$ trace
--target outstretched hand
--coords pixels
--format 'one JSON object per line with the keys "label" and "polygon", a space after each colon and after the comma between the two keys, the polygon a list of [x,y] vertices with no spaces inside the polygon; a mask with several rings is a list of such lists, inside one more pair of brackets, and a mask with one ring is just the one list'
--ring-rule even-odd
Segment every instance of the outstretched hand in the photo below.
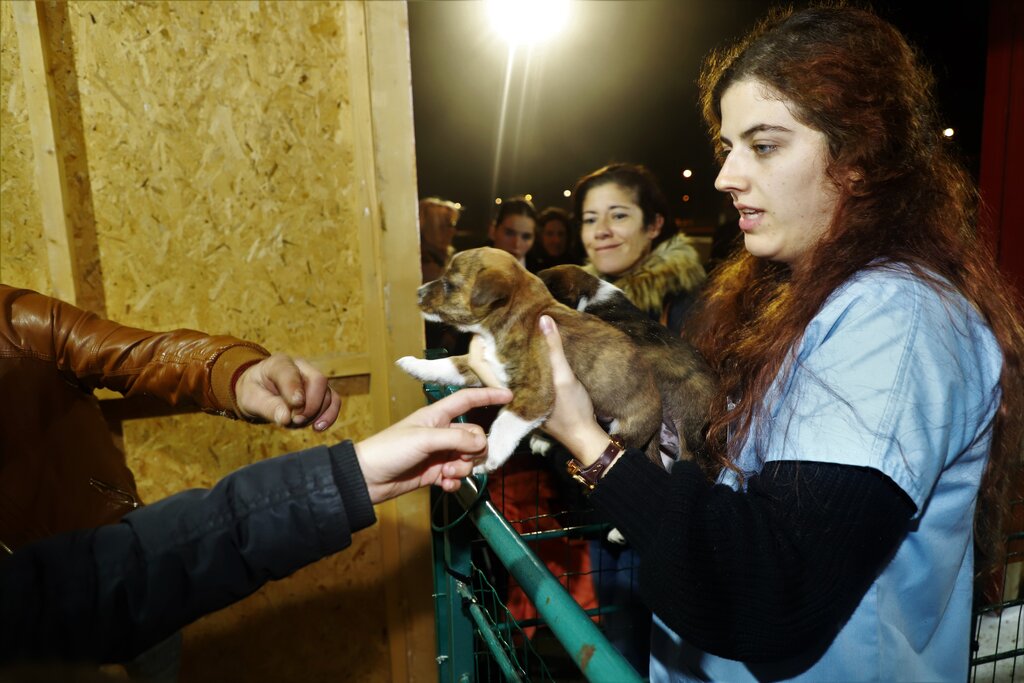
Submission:
{"label": "outstretched hand", "polygon": [[302,427],[311,424],[316,431],[324,431],[334,423],[340,411],[341,400],[337,393],[329,387],[327,379],[324,375],[305,360],[292,358],[286,355],[274,354],[246,369],[239,378],[234,386],[237,403],[244,417],[264,419],[282,426]]}
{"label": "outstretched hand", "polygon": [[355,448],[371,499],[375,504],[427,485],[438,485],[447,492],[458,490],[461,478],[470,475],[475,461],[486,456],[487,438],[479,425],[452,422],[473,408],[507,403],[512,397],[510,390],[498,388],[467,388],[459,391],[431,405],[420,409],[383,431],[356,444]]}

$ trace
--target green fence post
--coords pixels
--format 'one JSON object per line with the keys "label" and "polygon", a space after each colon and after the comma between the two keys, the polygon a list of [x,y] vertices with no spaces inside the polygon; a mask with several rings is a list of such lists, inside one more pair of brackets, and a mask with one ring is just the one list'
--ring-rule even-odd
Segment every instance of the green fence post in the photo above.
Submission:
{"label": "green fence post", "polygon": [[448,528],[458,511],[449,512],[449,504],[453,501],[450,496],[435,488],[431,491],[432,510],[441,509],[442,513],[441,529],[435,528],[432,537],[433,542],[435,623],[437,642],[437,659],[440,683],[472,683],[474,669],[473,624],[463,607],[464,598],[458,588],[459,576],[468,581],[471,574],[471,545],[472,533],[470,525],[458,523]]}
{"label": "green fence post", "polygon": [[498,557],[517,581],[588,681],[595,683],[620,683],[639,682],[643,680],[607,639],[590,618],[495,508],[489,500],[480,499],[480,483],[473,477],[466,477],[456,495],[467,510],[467,514]]}

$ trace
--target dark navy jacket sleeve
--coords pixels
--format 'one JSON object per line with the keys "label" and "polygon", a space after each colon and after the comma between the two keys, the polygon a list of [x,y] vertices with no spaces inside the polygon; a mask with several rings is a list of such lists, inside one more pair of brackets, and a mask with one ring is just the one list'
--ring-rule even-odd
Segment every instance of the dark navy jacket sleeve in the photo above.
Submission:
{"label": "dark navy jacket sleeve", "polygon": [[47,659],[105,662],[123,661],[157,643],[194,620],[249,595],[270,580],[282,578],[315,561],[349,546],[352,533],[375,522],[374,512],[351,442],[344,442],[330,448],[322,446],[255,463],[228,475],[211,489],[185,491],[127,514],[120,523],[63,534],[26,546],[0,564],[0,661]]}

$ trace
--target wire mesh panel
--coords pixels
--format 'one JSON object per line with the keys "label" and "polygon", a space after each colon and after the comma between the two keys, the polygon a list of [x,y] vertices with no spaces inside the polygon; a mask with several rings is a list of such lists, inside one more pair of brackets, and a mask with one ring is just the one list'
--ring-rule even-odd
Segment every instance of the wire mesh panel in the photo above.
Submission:
{"label": "wire mesh panel", "polygon": [[[1024,498],[1016,498],[1011,505],[1010,532],[1007,536],[1006,559],[1002,566],[978,592],[973,622],[971,671],[969,679],[971,683],[1009,683],[1024,680],[1024,598],[1022,594],[1024,567]],[[1022,478],[1017,472],[1017,494],[1020,494]]]}
{"label": "wire mesh panel", "polygon": [[[433,492],[434,566],[440,681],[464,683],[495,681],[641,681],[640,677],[600,630],[618,607],[602,608],[597,599],[602,574],[592,566],[590,544],[604,538],[608,525],[589,519],[591,511],[583,500],[566,500],[562,493],[579,487],[565,488],[543,457],[525,452],[516,455],[490,478],[467,477],[457,495]],[[456,388],[425,385],[429,400],[437,400]],[[473,416],[470,421],[487,423],[487,416]],[[650,638],[646,627],[642,640]]]}

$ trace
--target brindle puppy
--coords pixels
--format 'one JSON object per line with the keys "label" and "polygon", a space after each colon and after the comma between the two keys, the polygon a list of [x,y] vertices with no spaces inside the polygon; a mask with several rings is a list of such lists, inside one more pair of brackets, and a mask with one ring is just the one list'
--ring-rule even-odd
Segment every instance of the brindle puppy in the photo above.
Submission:
{"label": "brindle puppy", "polygon": [[[619,435],[627,447],[645,449],[652,460],[659,462],[657,434],[662,417],[661,397],[649,364],[627,334],[594,316],[576,311],[555,301],[542,281],[522,267],[512,255],[495,248],[479,248],[456,253],[442,277],[418,289],[419,305],[426,319],[448,323],[463,331],[479,334],[486,346],[485,358],[499,381],[514,392],[514,399],[501,409],[489,433],[488,456],[483,468],[493,472],[509,458],[522,438],[544,423],[553,408],[554,392],[547,344],[537,324],[541,314],[553,317],[561,334],[568,362],[591,396],[597,416],[611,420],[611,432]],[[462,386],[480,385],[480,379],[469,366],[467,355],[429,361],[408,356],[397,360],[398,366],[419,380]]]}

